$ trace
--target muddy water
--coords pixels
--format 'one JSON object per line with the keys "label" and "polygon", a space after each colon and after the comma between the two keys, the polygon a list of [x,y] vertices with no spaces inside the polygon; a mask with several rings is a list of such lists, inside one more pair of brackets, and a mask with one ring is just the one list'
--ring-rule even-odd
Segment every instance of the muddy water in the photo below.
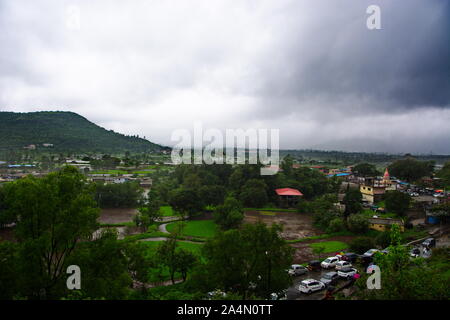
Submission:
{"label": "muddy water", "polygon": [[98,221],[101,223],[106,224],[114,224],[118,223],[131,222],[138,211],[134,208],[112,208],[110,209],[101,209],[100,214]]}

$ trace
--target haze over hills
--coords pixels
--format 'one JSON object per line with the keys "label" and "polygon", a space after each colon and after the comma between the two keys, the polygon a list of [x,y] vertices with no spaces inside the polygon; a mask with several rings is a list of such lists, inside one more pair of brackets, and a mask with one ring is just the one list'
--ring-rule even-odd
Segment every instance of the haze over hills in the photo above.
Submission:
{"label": "haze over hills", "polygon": [[161,151],[167,148],[144,139],[137,136],[128,136],[105,129],[91,122],[77,113],[60,111],[44,111],[40,112],[19,113],[11,112],[0,112],[0,150],[4,150],[21,149],[26,146],[35,145],[39,148],[43,148],[43,144],[52,144],[52,151],[71,151],[94,152],[110,153],[139,152],[154,152]]}

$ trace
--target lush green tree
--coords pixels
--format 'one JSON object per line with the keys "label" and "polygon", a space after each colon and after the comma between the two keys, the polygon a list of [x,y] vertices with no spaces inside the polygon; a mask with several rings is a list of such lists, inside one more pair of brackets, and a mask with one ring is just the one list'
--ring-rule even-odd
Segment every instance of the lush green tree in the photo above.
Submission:
{"label": "lush green tree", "polygon": [[436,176],[442,180],[439,184],[439,186],[447,188],[450,188],[450,162],[447,162],[443,167],[443,168],[436,173]]}
{"label": "lush green tree", "polygon": [[182,188],[178,188],[178,189],[171,191],[169,197],[169,203],[176,212],[183,216],[191,217],[199,213],[203,210],[203,201],[199,196],[197,192],[191,189]]}
{"label": "lush green tree", "polygon": [[291,281],[286,273],[286,269],[292,261],[292,254],[293,250],[280,236],[281,227],[275,224],[269,227],[262,223],[248,224],[239,229],[234,229],[220,233],[214,238],[206,243],[203,250],[204,264],[200,266],[195,277],[197,284],[202,286],[203,290],[209,290],[219,289],[223,291],[237,293],[246,298],[252,296],[268,298],[272,292],[278,292],[288,287]]}
{"label": "lush green tree", "polygon": [[345,204],[344,217],[346,218],[353,214],[360,213],[362,210],[362,195],[359,189],[351,188],[348,187],[345,195],[343,200],[344,206]]}
{"label": "lush green tree", "polygon": [[343,219],[339,217],[335,217],[337,218],[334,218],[330,221],[327,229],[325,230],[330,233],[343,231],[346,229],[345,223]]}
{"label": "lush green tree", "polygon": [[243,212],[242,207],[239,201],[232,197],[229,197],[225,200],[224,204],[217,207],[214,212],[214,218],[215,222],[219,225],[222,230],[226,230],[239,227],[238,226],[242,223],[244,216]]}
{"label": "lush green tree", "polygon": [[165,241],[159,246],[157,250],[157,254],[162,264],[168,268],[171,280],[174,285],[175,283],[175,276],[176,272],[181,272],[184,282],[186,280],[188,271],[190,271],[193,267],[197,261],[196,256],[189,252],[184,249],[178,248],[177,238],[176,235],[171,237]]}
{"label": "lush green tree", "polygon": [[[79,265],[81,272],[81,299],[126,299],[129,294],[129,289],[132,284],[132,276],[133,272],[141,272],[143,271],[129,266],[137,266],[136,261],[136,256],[132,257],[131,250],[128,258],[127,256],[127,244],[117,240],[117,234],[114,230],[108,229],[103,231],[97,239],[93,241],[82,243],[68,260],[68,264]],[[130,263],[129,260],[135,260]],[[140,280],[143,278],[137,276]]]}
{"label": "lush green tree", "polygon": [[413,158],[409,158],[398,160],[394,162],[388,167],[390,174],[398,178],[403,179],[409,182],[413,182],[418,180],[423,177],[432,175],[434,168],[434,161],[419,161]]}
{"label": "lush green tree", "polygon": [[188,272],[190,272],[193,268],[197,262],[197,256],[195,255],[191,252],[185,249],[180,248],[176,250],[175,255],[175,267],[177,271],[181,273],[183,281],[186,281]]}
{"label": "lush green tree", "polygon": [[6,197],[6,188],[2,187],[2,185],[0,185],[0,228],[1,228],[6,225],[10,224],[16,221],[16,217],[14,212],[7,210]]}
{"label": "lush green tree", "polygon": [[136,208],[141,203],[143,191],[140,187],[138,182],[132,181],[128,181],[130,182],[107,184],[102,184],[100,183],[96,184],[96,194],[95,198],[99,206],[103,208]]}
{"label": "lush green tree", "polygon": [[17,253],[18,249],[18,244],[12,242],[6,241],[0,241],[0,289],[0,300],[10,300],[16,297],[19,291],[19,281],[20,275],[17,270],[19,270]]}
{"label": "lush green tree", "polygon": [[348,229],[354,233],[363,234],[367,232],[369,227],[368,217],[362,214],[355,214],[350,216],[347,220]]}
{"label": "lush green tree", "polygon": [[150,191],[146,200],[143,206],[138,209],[138,212],[134,218],[134,223],[135,221],[136,226],[140,227],[144,232],[147,231],[148,227],[161,219],[162,215],[160,208],[162,204],[158,197],[157,193],[153,191]]}
{"label": "lush green tree", "polygon": [[199,188],[199,195],[205,205],[210,206],[216,206],[223,203],[225,198],[226,190],[224,186],[220,185],[205,185]]}
{"label": "lush green tree", "polygon": [[58,296],[57,288],[65,274],[66,260],[71,256],[80,240],[89,239],[97,226],[98,209],[93,198],[93,189],[82,174],[74,167],[64,167],[60,171],[48,174],[45,178],[37,178],[30,176],[7,185],[6,194],[6,201],[9,213],[17,218],[15,233],[20,245],[18,252],[20,270],[27,286],[23,288],[23,294],[28,297],[53,297]]}
{"label": "lush green tree", "polygon": [[335,192],[337,187],[341,182],[337,178],[333,179],[329,179],[322,173],[316,170],[312,170],[306,167],[302,167],[298,168],[292,169],[292,173],[289,177],[284,174],[277,174],[277,181],[276,188],[284,188],[288,187],[293,188],[300,190],[303,194],[305,199],[312,199],[315,197],[320,196],[328,192]]}
{"label": "lush green tree", "polygon": [[350,250],[358,254],[362,254],[368,250],[374,248],[375,244],[373,239],[374,238],[362,236],[364,237],[357,237],[350,241],[349,246]]}
{"label": "lush green tree", "polygon": [[286,176],[289,177],[292,175],[293,169],[293,158],[288,153],[283,159],[280,166]]}
{"label": "lush green tree", "polygon": [[314,200],[309,202],[306,209],[313,214],[314,225],[323,230],[326,230],[333,219],[339,217],[340,214],[335,204],[337,203],[337,196],[333,194],[327,194],[317,198]]}
{"label": "lush green tree", "polygon": [[375,176],[379,175],[380,173],[376,168],[376,166],[372,164],[368,163],[359,163],[352,168],[352,172],[357,175],[366,177]]}
{"label": "lush green tree", "polygon": [[392,212],[400,216],[404,216],[409,208],[411,201],[411,197],[407,194],[396,190],[394,191],[390,191],[386,192],[385,197],[385,206],[387,211]]}
{"label": "lush green tree", "polygon": [[450,257],[448,248],[441,251],[439,249],[433,250],[433,255],[430,259],[417,258],[413,260],[410,257],[408,248],[400,243],[401,236],[398,225],[393,225],[391,229],[391,243],[388,254],[376,254],[375,261],[381,271],[381,289],[375,290],[363,290],[363,298],[389,300],[448,300],[450,297],[448,286],[450,279],[448,272]]}
{"label": "lush green tree", "polygon": [[375,237],[375,241],[376,245],[380,247],[385,248],[389,246],[391,242],[391,235],[390,230],[386,230],[386,231],[381,232]]}
{"label": "lush green tree", "polygon": [[262,207],[266,204],[268,200],[267,191],[267,186],[263,180],[255,179],[249,179],[244,185],[241,190],[240,198],[245,207],[250,207],[257,208]]}

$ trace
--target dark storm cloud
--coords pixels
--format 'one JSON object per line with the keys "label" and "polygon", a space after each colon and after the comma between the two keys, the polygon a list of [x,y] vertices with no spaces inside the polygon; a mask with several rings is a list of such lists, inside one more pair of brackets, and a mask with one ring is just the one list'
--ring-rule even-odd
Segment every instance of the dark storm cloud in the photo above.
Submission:
{"label": "dark storm cloud", "polygon": [[[450,104],[450,57],[449,42],[450,1],[337,1],[331,4],[323,2],[309,9],[309,14],[321,18],[306,25],[301,19],[288,21],[285,34],[280,34],[277,40],[277,51],[275,60],[272,52],[266,57],[257,75],[265,80],[256,94],[263,96],[263,101],[269,102],[265,114],[281,115],[273,105],[278,101],[284,101],[286,110],[292,112],[302,112],[311,107],[311,100],[321,101],[320,106],[314,106],[320,114],[336,107],[343,100],[349,105],[338,107],[340,112],[370,113],[406,111],[416,108],[431,107],[449,108]],[[366,25],[367,15],[362,14],[369,4],[380,4],[381,10],[382,30],[367,30]],[[294,6],[289,10],[293,12],[301,12]]]}
{"label": "dark storm cloud", "polygon": [[[194,121],[201,120],[205,127],[225,128],[279,128],[282,148],[318,148],[372,151],[429,152],[450,153],[450,104],[449,59],[450,2],[437,0],[334,0],[320,1],[304,0],[180,1],[174,0],[132,1],[40,1],[0,0],[0,110],[26,111],[55,109],[74,111],[105,127],[126,133],[144,135],[154,141],[170,145],[171,131],[181,128],[192,129]],[[366,8],[373,4],[381,7],[381,30],[368,30],[366,26]],[[68,26],[74,9],[80,13],[80,29]]]}

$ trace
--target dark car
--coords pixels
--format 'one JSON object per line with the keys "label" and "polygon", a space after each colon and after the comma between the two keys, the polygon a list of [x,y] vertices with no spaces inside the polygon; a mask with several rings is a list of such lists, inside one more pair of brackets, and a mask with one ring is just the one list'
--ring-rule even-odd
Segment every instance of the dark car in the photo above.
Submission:
{"label": "dark car", "polygon": [[313,271],[317,271],[321,270],[321,262],[318,260],[313,260],[309,262],[307,268],[309,269],[307,270]]}
{"label": "dark car", "polygon": [[436,242],[434,238],[429,238],[427,239],[422,242],[422,246],[425,247],[429,248],[434,247],[436,246]]}
{"label": "dark car", "polygon": [[360,256],[359,258],[359,262],[366,268],[368,266],[372,263],[373,263],[373,257],[369,256]]}
{"label": "dark car", "polygon": [[339,277],[338,273],[334,271],[330,272],[328,272],[323,275],[320,280],[323,283],[328,286],[331,285],[335,284],[338,281]]}
{"label": "dark car", "polygon": [[352,262],[352,263],[356,262],[359,256],[355,253],[346,253],[342,256],[341,260]]}

